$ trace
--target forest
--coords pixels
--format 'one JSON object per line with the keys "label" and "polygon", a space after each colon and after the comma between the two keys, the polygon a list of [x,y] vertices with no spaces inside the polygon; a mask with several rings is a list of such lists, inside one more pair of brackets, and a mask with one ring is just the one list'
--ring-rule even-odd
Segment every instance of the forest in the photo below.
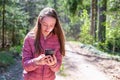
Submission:
{"label": "forest", "polygon": [[63,27],[66,38],[66,42],[70,41],[75,42],[77,42],[85,45],[89,45],[93,46],[99,50],[108,54],[112,56],[118,56],[120,59],[120,0],[0,0],[0,68],[5,66],[5,68],[9,65],[14,64],[15,62],[14,58],[19,57],[21,57],[21,51],[23,44],[24,39],[26,35],[34,26],[40,11],[44,8],[47,7],[51,7],[55,9],[56,10],[62,26]]}

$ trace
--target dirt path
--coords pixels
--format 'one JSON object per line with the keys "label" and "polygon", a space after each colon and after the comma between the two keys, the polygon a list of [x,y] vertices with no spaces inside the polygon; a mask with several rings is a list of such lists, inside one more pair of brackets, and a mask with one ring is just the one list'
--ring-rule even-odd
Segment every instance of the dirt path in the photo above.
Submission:
{"label": "dirt path", "polygon": [[[63,64],[60,71],[56,73],[57,77],[56,75],[56,80],[120,80],[120,62],[106,58],[101,57],[97,56],[94,54],[93,54],[85,49],[81,48],[77,43],[77,45],[73,45],[73,43],[67,43],[66,46],[66,54],[68,54],[64,57],[63,62]],[[7,71],[0,74],[0,80],[22,80],[22,74],[21,59],[17,59],[17,62],[8,69]]]}
{"label": "dirt path", "polygon": [[67,52],[67,54],[63,61],[64,66],[64,70],[62,72],[58,72],[57,75],[58,75],[56,79],[57,80],[110,80],[109,77],[99,70],[97,67],[86,60],[85,57],[78,54],[76,54],[75,48],[71,47],[68,43],[66,46],[67,48],[66,54]]}

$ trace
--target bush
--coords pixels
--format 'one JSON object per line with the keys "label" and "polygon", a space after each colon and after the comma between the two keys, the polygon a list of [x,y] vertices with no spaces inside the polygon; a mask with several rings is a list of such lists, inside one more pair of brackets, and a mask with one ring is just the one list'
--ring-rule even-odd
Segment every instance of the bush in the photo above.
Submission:
{"label": "bush", "polygon": [[7,67],[9,65],[14,63],[14,60],[11,54],[11,53],[3,51],[1,52],[0,53],[0,67]]}
{"label": "bush", "polygon": [[112,52],[120,52],[120,34],[119,36],[120,30],[120,26],[119,28],[120,25],[118,24],[117,26],[111,27],[107,27],[106,41],[105,43],[106,45],[105,46],[109,49],[107,50],[112,50]]}
{"label": "bush", "polygon": [[110,54],[111,52],[115,54],[120,55],[119,52],[120,54],[120,21],[118,16],[120,16],[119,12],[118,14],[113,13],[109,13],[106,15],[108,15],[107,19],[106,34],[106,39],[105,43],[99,43],[99,48],[101,45],[104,50],[109,52]]}
{"label": "bush", "polygon": [[114,14],[116,15],[108,14],[107,24],[105,25],[107,25],[106,28],[106,41],[104,43],[100,43],[100,42],[96,44],[97,47],[103,50],[116,55],[120,55],[120,20],[116,18],[119,18],[118,16],[120,15],[118,14],[119,15]]}
{"label": "bush", "polygon": [[80,39],[79,37],[80,42],[87,44],[93,44],[94,42],[94,38],[89,34],[90,26],[90,20],[89,16],[87,12],[87,10],[83,10],[83,12],[81,16],[81,21],[83,21],[82,28],[81,27]]}
{"label": "bush", "polygon": [[12,52],[13,57],[17,57],[20,56],[22,47],[20,44],[19,46],[15,46],[10,48],[10,50],[9,48],[10,52]]}

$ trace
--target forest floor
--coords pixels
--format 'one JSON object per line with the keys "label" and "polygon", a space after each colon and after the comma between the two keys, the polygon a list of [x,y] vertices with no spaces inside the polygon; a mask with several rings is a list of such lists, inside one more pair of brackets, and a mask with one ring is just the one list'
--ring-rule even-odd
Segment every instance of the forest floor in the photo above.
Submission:
{"label": "forest floor", "polygon": [[[108,57],[108,56],[97,54],[93,52],[95,50],[91,51],[90,51],[79,44],[68,42],[66,44],[66,55],[63,59],[63,63],[60,71],[56,73],[56,80],[120,80],[120,61],[117,59]],[[16,58],[16,63],[8,68],[9,69],[5,70],[1,68],[0,71],[0,80],[22,80],[22,73],[21,58]]]}

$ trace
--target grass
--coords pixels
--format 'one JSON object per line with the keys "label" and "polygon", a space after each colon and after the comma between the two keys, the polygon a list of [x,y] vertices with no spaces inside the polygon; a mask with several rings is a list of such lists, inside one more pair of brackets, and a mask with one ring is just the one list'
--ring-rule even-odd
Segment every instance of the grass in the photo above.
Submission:
{"label": "grass", "polygon": [[64,64],[62,64],[59,72],[60,75],[66,77],[67,75],[64,70],[66,70],[64,68]]}
{"label": "grass", "polygon": [[10,65],[14,63],[15,63],[14,58],[16,58],[20,56],[22,46],[20,45],[12,47],[8,48],[10,49],[5,48],[7,49],[1,49],[0,52],[0,67],[5,67],[5,68]]}

